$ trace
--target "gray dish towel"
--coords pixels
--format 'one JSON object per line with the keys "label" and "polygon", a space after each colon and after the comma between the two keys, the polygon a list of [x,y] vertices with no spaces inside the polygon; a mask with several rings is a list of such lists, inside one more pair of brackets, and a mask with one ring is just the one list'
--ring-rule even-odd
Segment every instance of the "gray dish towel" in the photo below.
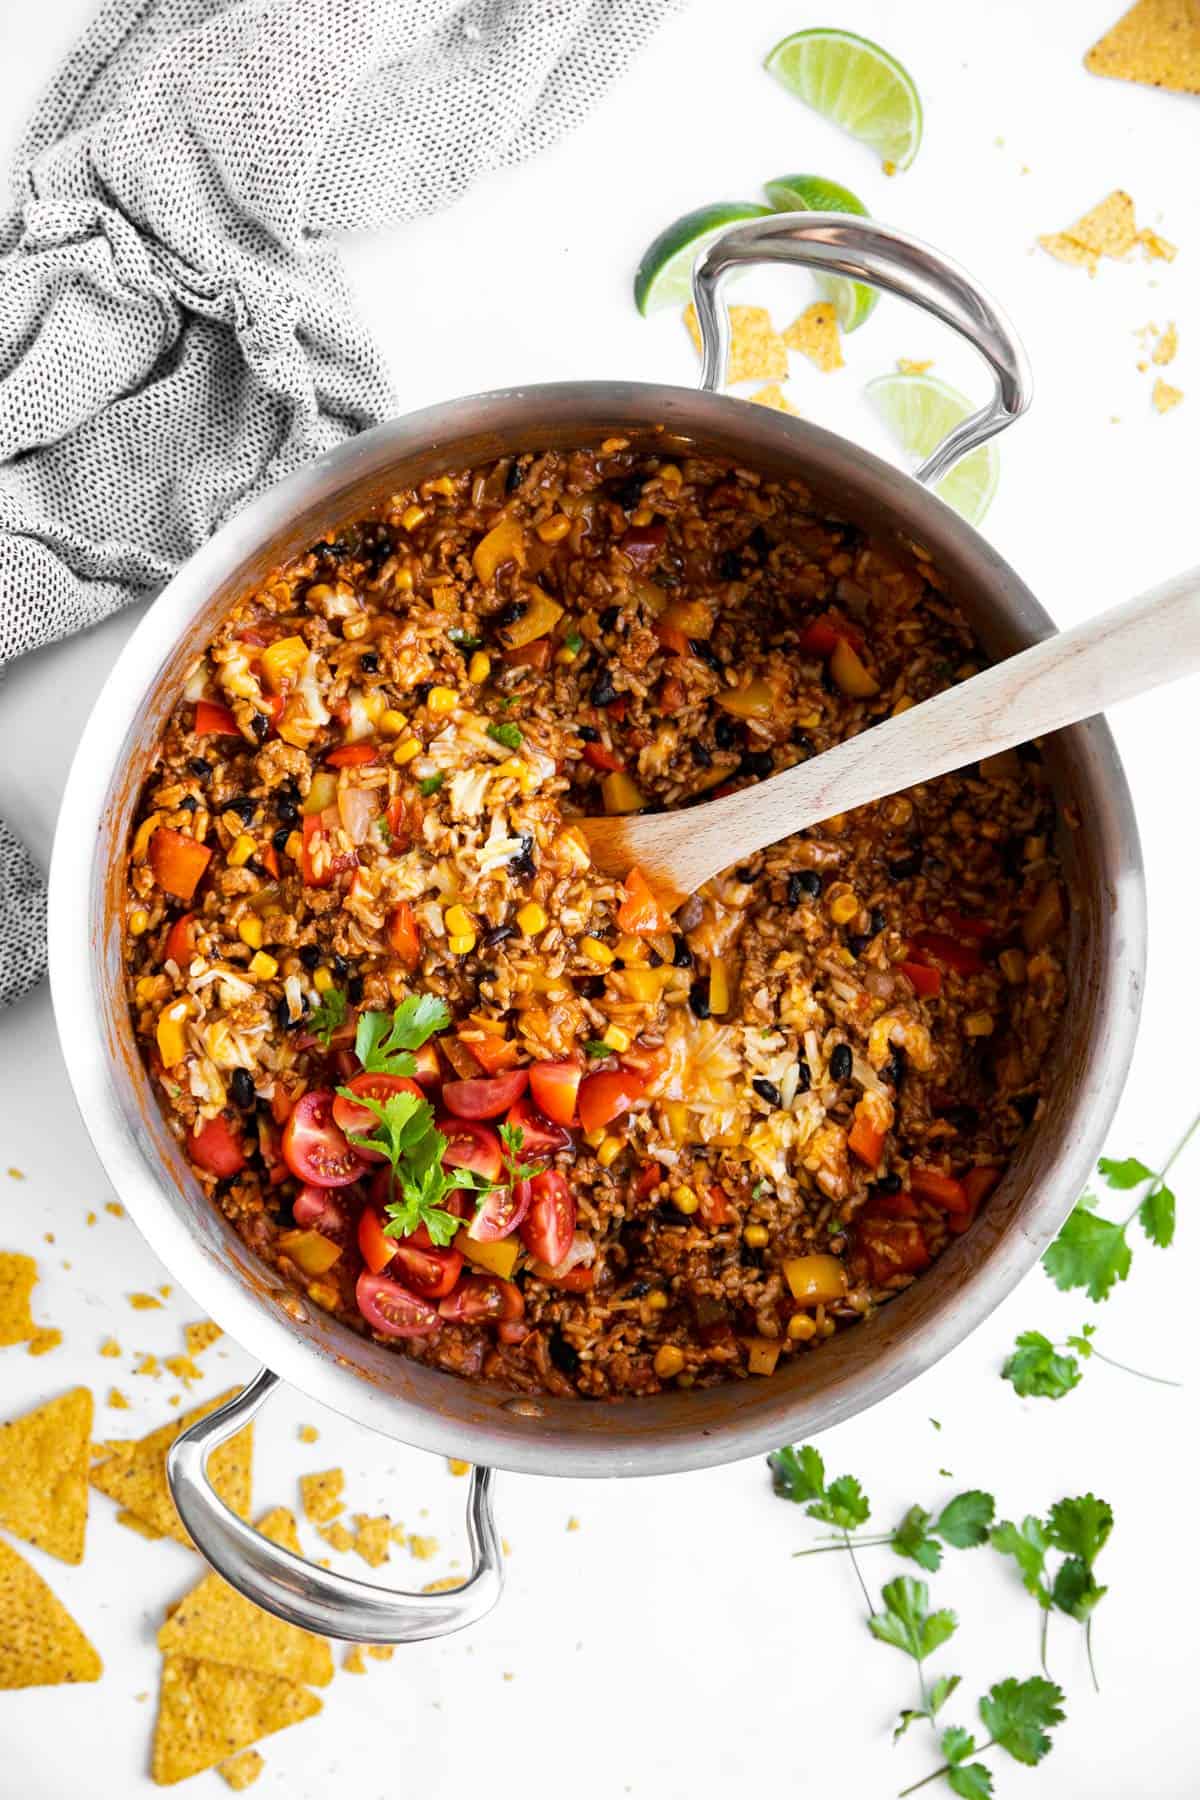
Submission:
{"label": "gray dish towel", "polygon": [[[456,200],[479,174],[542,151],[581,119],[680,0],[106,0],[39,105],[15,161],[15,207],[0,225],[0,665],[157,592],[191,552],[239,507],[316,455],[399,410],[384,361],[356,318],[329,233],[393,225]],[[40,870],[0,819],[0,1006],[28,991],[45,973],[45,897]]]}

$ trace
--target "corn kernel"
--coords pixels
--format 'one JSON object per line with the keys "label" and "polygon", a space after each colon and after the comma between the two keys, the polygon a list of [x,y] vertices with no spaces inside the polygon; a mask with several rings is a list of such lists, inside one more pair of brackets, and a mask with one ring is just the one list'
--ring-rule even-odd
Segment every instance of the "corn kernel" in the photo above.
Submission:
{"label": "corn kernel", "polygon": [[599,967],[609,967],[615,959],[613,951],[607,946],[595,937],[587,936],[582,941],[580,948],[584,957]]}
{"label": "corn kernel", "polygon": [[316,969],[313,975],[313,986],[319,994],[324,995],[334,986],[334,979],[331,969],[327,966],[321,966]]}
{"label": "corn kernel", "polygon": [[590,1148],[596,1149],[605,1139],[606,1133],[603,1126],[584,1133],[584,1140]]}
{"label": "corn kernel", "polygon": [[301,860],[303,848],[303,842],[302,833],[293,830],[289,835],[285,845],[285,852],[288,857],[297,862]]}
{"label": "corn kernel", "polygon": [[683,1351],[676,1346],[667,1344],[661,1347],[657,1352],[654,1359],[654,1371],[660,1378],[669,1379],[677,1375],[683,1370],[686,1360]]}
{"label": "corn kernel", "polygon": [[659,471],[659,481],[666,486],[673,486],[682,485],[683,477],[682,473],[678,466],[672,463],[665,463]]}
{"label": "corn kernel", "polygon": [[239,922],[237,928],[239,937],[243,943],[254,950],[260,949],[263,942],[263,927],[262,922],[256,915],[248,913]]}
{"label": "corn kernel", "polygon": [[443,476],[430,481],[427,485],[431,492],[448,497],[454,493],[454,484],[451,478],[447,476]]}
{"label": "corn kernel", "polygon": [[806,1313],[795,1313],[788,1322],[787,1333],[790,1340],[803,1342],[811,1340],[816,1333],[817,1327],[811,1316]]}
{"label": "corn kernel", "polygon": [[578,659],[579,651],[565,643],[556,651],[554,658],[555,663],[561,666],[570,666]]}
{"label": "corn kernel", "polygon": [[1027,970],[1026,958],[1022,951],[1014,948],[1010,948],[1001,952],[998,961],[1001,970],[1007,982],[1011,985],[1020,985],[1025,981]]}
{"label": "corn kernel", "polygon": [[645,1297],[644,1305],[652,1311],[662,1311],[666,1309],[669,1303],[667,1293],[661,1289],[654,1289]]}
{"label": "corn kernel", "polygon": [[387,737],[397,737],[406,729],[408,722],[405,714],[393,708],[386,708],[380,715],[377,722],[380,733]]}
{"label": "corn kernel", "polygon": [[422,523],[426,515],[425,509],[416,505],[412,505],[406,509],[401,518],[401,524],[405,530],[411,532]]}
{"label": "corn kernel", "polygon": [[140,976],[135,987],[135,997],[140,1005],[147,1005],[159,998],[164,997],[170,992],[171,984],[166,975]]}
{"label": "corn kernel", "polygon": [[459,697],[454,689],[441,685],[435,685],[429,691],[426,703],[429,712],[436,717],[444,717],[453,712],[458,705]]}
{"label": "corn kernel", "polygon": [[538,524],[535,529],[540,541],[550,544],[558,543],[570,533],[572,520],[563,514],[557,514]]}
{"label": "corn kernel", "polygon": [[453,936],[464,935],[474,932],[474,923],[471,917],[461,905],[455,904],[448,908],[445,914],[445,925],[448,933]]}
{"label": "corn kernel", "polygon": [[629,1049],[632,1041],[628,1032],[618,1025],[609,1025],[604,1033],[602,1041],[613,1051],[622,1054]]}
{"label": "corn kernel", "polygon": [[129,929],[132,935],[139,936],[145,933],[149,926],[150,918],[148,911],[143,908],[138,908],[131,915],[129,921]]}
{"label": "corn kernel", "polygon": [[451,935],[448,940],[448,945],[452,954],[459,956],[468,955],[474,949],[476,942],[476,935],[473,931],[468,933]]}
{"label": "corn kernel", "polygon": [[615,1136],[606,1136],[596,1151],[597,1160],[602,1168],[609,1168],[623,1150],[623,1140]]}
{"label": "corn kernel", "polygon": [[393,760],[396,765],[403,766],[412,761],[421,751],[421,744],[416,738],[410,737],[397,745],[393,753]]}
{"label": "corn kernel", "polygon": [[848,923],[855,918],[859,910],[859,902],[856,895],[852,892],[836,895],[831,903],[830,908],[830,913],[834,923],[841,925]]}
{"label": "corn kernel", "polygon": [[750,1248],[757,1249],[765,1248],[769,1241],[770,1234],[766,1226],[758,1223],[751,1223],[746,1226],[743,1232],[743,1240]]}
{"label": "corn kernel", "polygon": [[256,978],[265,980],[274,977],[278,971],[278,964],[275,958],[260,949],[252,958],[248,966],[248,972]]}
{"label": "corn kernel", "polygon": [[491,666],[491,658],[487,653],[481,650],[477,650],[472,654],[468,667],[468,678],[473,685],[482,685],[488,678]]}
{"label": "corn kernel", "polygon": [[981,1037],[991,1035],[994,1029],[994,1020],[992,1014],[986,1011],[981,1011],[967,1015],[964,1021],[964,1027],[968,1037]]}
{"label": "corn kernel", "polygon": [[411,591],[416,583],[412,569],[405,564],[397,570],[393,578],[394,584],[401,591]]}
{"label": "corn kernel", "polygon": [[644,527],[650,525],[654,516],[653,509],[648,506],[640,506],[632,513],[630,523],[635,527]]}
{"label": "corn kernel", "polygon": [[534,902],[529,902],[517,912],[517,923],[523,935],[529,937],[537,935],[544,931],[548,922],[547,914],[541,906]]}
{"label": "corn kernel", "polygon": [[230,866],[239,867],[248,862],[255,852],[256,848],[254,838],[244,833],[239,835],[228,853],[227,861]]}
{"label": "corn kernel", "polygon": [[698,1211],[699,1201],[694,1189],[684,1183],[672,1191],[671,1203],[677,1211],[689,1216]]}
{"label": "corn kernel", "polygon": [[371,623],[366,615],[360,615],[347,618],[343,621],[342,630],[343,639],[349,641],[356,641],[365,636]]}

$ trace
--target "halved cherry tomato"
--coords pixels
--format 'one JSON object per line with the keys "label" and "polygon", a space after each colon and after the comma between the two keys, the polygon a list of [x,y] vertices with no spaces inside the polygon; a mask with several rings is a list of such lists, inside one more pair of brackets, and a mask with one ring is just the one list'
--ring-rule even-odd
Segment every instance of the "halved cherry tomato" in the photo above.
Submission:
{"label": "halved cherry tomato", "polygon": [[497,1339],[502,1343],[515,1345],[524,1341],[530,1334],[530,1327],[522,1321],[511,1321],[503,1320],[495,1327]]}
{"label": "halved cherry tomato", "polygon": [[905,961],[899,965],[901,971],[912,984],[917,994],[922,997],[934,997],[940,994],[942,983],[941,972],[935,967],[915,962]]}
{"label": "halved cherry tomato", "polygon": [[870,1219],[861,1224],[857,1233],[858,1244],[866,1256],[870,1278],[873,1284],[881,1285],[899,1274],[914,1274],[927,1267],[931,1259],[919,1223],[903,1220]]}
{"label": "halved cherry tomato", "polygon": [[623,932],[631,934],[650,934],[670,931],[670,916],[664,911],[645,876],[637,867],[631,869],[623,884],[626,896],[617,911],[617,923]]}
{"label": "halved cherry tomato", "polygon": [[528,667],[544,671],[549,665],[552,648],[551,639],[547,636],[538,639],[514,649],[506,650],[503,655],[504,662],[510,667]]}
{"label": "halved cherry tomato", "polygon": [[[338,875],[358,867],[358,858],[354,852],[331,849],[333,840],[329,834],[338,827],[338,816],[336,807],[329,807],[319,814],[305,816],[303,820],[302,839],[302,877],[307,886],[328,887]],[[327,858],[319,874],[315,872],[314,860],[320,840],[325,840]]]}
{"label": "halved cherry tomato", "polygon": [[512,1069],[520,1059],[521,1049],[515,1041],[494,1033],[481,1032],[462,1040],[480,1065],[488,1075],[496,1075]]}
{"label": "halved cherry tomato", "polygon": [[569,1146],[572,1141],[570,1133],[565,1127],[551,1122],[535,1108],[529,1096],[521,1097],[509,1111],[505,1122],[509,1127],[520,1129],[523,1134],[521,1141],[521,1153],[523,1157],[550,1153]]}
{"label": "halved cherry tomato", "polygon": [[499,1137],[491,1128],[481,1123],[443,1115],[436,1120],[436,1128],[449,1140],[442,1158],[443,1167],[464,1167],[493,1182],[499,1178],[503,1161],[503,1152]]}
{"label": "halved cherry tomato", "polygon": [[[354,1077],[347,1085],[351,1092],[383,1104],[394,1094],[409,1093],[424,1102],[426,1097],[423,1090],[415,1080],[381,1073],[364,1073]],[[367,1106],[357,1105],[340,1093],[333,1098],[332,1115],[336,1126],[346,1135],[367,1136],[376,1131],[379,1125],[378,1117]],[[358,1154],[371,1163],[387,1161],[383,1152],[357,1147]]]}
{"label": "halved cherry tomato", "polygon": [[428,1300],[441,1299],[451,1293],[462,1271],[464,1260],[461,1252],[447,1248],[417,1246],[410,1237],[393,1241],[394,1260],[393,1271],[413,1291]]}
{"label": "halved cherry tomato", "polygon": [[577,1098],[582,1075],[582,1068],[573,1061],[539,1062],[532,1065],[529,1071],[530,1090],[533,1102],[546,1118],[559,1125],[571,1126],[577,1123]]}
{"label": "halved cherry tomato", "polygon": [[369,1271],[378,1274],[387,1270],[396,1252],[397,1240],[385,1235],[381,1216],[370,1206],[365,1206],[359,1216],[357,1230],[357,1240],[360,1253]]}
{"label": "halved cherry tomato", "polygon": [[194,928],[195,914],[189,912],[181,915],[173,923],[166,937],[163,950],[163,961],[173,961],[181,970],[186,968],[195,953]]}
{"label": "halved cherry tomato", "polygon": [[559,1170],[545,1170],[531,1181],[532,1204],[520,1227],[520,1236],[526,1249],[532,1257],[552,1268],[564,1261],[573,1242],[577,1212],[575,1198],[567,1181]]}
{"label": "halved cherry tomato", "polygon": [[292,1110],[283,1137],[283,1154],[289,1168],[298,1181],[320,1187],[346,1187],[362,1174],[366,1165],[355,1148],[349,1144],[333,1117],[335,1095],[329,1089],[314,1089],[303,1094]]}
{"label": "halved cherry tomato", "polygon": [[234,1133],[227,1119],[222,1114],[205,1122],[200,1131],[189,1140],[188,1148],[193,1161],[206,1171],[221,1179],[226,1179],[236,1174],[245,1166],[246,1157],[241,1143]]}
{"label": "halved cherry tomato", "polygon": [[576,1293],[590,1291],[595,1284],[595,1265],[577,1265],[559,1274],[555,1273],[554,1269],[544,1264],[539,1263],[532,1265],[531,1272],[540,1279],[564,1291]]}
{"label": "halved cherry tomato", "polygon": [[324,760],[327,765],[337,768],[362,766],[379,761],[379,749],[372,743],[356,742],[334,748],[325,754]]}
{"label": "halved cherry tomato", "polygon": [[464,1322],[486,1319],[516,1321],[524,1313],[524,1299],[520,1289],[513,1283],[494,1276],[468,1274],[461,1279],[453,1292],[441,1300],[438,1310],[441,1318]]}
{"label": "halved cherry tomato", "polygon": [[305,1184],[292,1202],[292,1212],[294,1223],[298,1228],[316,1231],[343,1247],[351,1241],[354,1229],[350,1197],[342,1192]]}
{"label": "halved cherry tomato", "polygon": [[374,1332],[382,1336],[398,1339],[433,1335],[440,1327],[438,1311],[430,1302],[383,1275],[364,1270],[356,1285],[356,1300],[360,1311]]}
{"label": "halved cherry tomato", "polygon": [[969,1202],[964,1183],[935,1169],[914,1163],[909,1172],[909,1185],[913,1193],[954,1214],[964,1213],[968,1208]]}
{"label": "halved cherry tomato", "polygon": [[590,767],[603,772],[622,772],[626,766],[625,760],[613,750],[599,742],[589,742],[584,746],[583,759]]}
{"label": "halved cherry tomato", "polygon": [[413,909],[408,902],[400,902],[390,912],[387,922],[387,937],[391,948],[407,968],[414,968],[420,960],[420,935]]}
{"label": "halved cherry tomato", "polygon": [[184,901],[190,901],[211,859],[212,850],[189,836],[161,824],[152,834],[149,845],[147,859],[157,884],[167,892]]}
{"label": "halved cherry tomato", "polygon": [[702,1187],[699,1197],[699,1214],[704,1225],[710,1228],[718,1228],[733,1222],[734,1212],[728,1195],[720,1184],[709,1184]]}
{"label": "halved cherry tomato", "polygon": [[886,1135],[871,1119],[860,1104],[856,1109],[853,1124],[847,1140],[849,1150],[871,1170],[878,1168],[882,1156]]}
{"label": "halved cherry tomato", "polygon": [[468,1235],[473,1241],[483,1243],[499,1241],[509,1236],[517,1229],[528,1212],[532,1198],[531,1182],[523,1181],[513,1186],[495,1186],[488,1191],[468,1225]]}
{"label": "halved cherry tomato", "polygon": [[494,1118],[507,1111],[526,1089],[529,1081],[529,1071],[527,1067],[489,1078],[451,1081],[444,1084],[442,1097],[445,1105],[457,1117],[470,1120]]}
{"label": "halved cherry tomato", "polygon": [[234,715],[227,705],[202,699],[196,702],[194,725],[193,729],[197,735],[217,735],[240,736],[240,730]]}
{"label": "halved cherry tomato", "polygon": [[981,972],[986,965],[973,947],[961,944],[945,933],[921,930],[913,935],[912,943],[923,959],[928,956],[932,956],[952,970],[965,975]]}
{"label": "halved cherry tomato", "polygon": [[864,634],[839,615],[830,611],[813,620],[800,631],[798,638],[798,648],[806,654],[822,657],[831,655],[840,639],[844,639],[857,652],[861,653],[865,645]]}
{"label": "halved cherry tomato", "polygon": [[585,1133],[600,1129],[628,1111],[630,1107],[645,1091],[646,1079],[630,1070],[619,1069],[589,1075],[581,1081],[578,1099],[580,1121]]}

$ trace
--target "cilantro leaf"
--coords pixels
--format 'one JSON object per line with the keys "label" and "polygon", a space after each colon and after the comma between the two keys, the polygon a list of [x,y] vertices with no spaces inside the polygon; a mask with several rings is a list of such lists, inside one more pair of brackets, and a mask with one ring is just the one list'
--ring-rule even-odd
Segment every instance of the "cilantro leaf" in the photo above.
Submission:
{"label": "cilantro leaf", "polygon": [[1027,1515],[1019,1527],[1010,1521],[1003,1521],[992,1529],[989,1541],[997,1551],[1014,1557],[1026,1590],[1037,1599],[1042,1607],[1048,1609],[1051,1603],[1050,1595],[1045,1583],[1045,1558],[1049,1545],[1041,1522],[1035,1515]]}
{"label": "cilantro leaf", "polygon": [[935,1572],[941,1567],[942,1551],[936,1539],[927,1533],[932,1518],[927,1510],[918,1505],[912,1505],[891,1535],[890,1544],[896,1554],[912,1559],[929,1572]]}
{"label": "cilantro leaf", "polygon": [[347,1133],[352,1144],[379,1152],[391,1166],[390,1197],[385,1206],[384,1234],[395,1238],[410,1236],[423,1224],[435,1245],[443,1247],[451,1242],[462,1222],[440,1204],[451,1189],[486,1189],[490,1185],[484,1177],[465,1169],[445,1169],[441,1163],[448,1141],[435,1125],[432,1106],[424,1099],[408,1091],[389,1094],[383,1103],[344,1087],[338,1093],[373,1113],[379,1122],[373,1134]]}
{"label": "cilantro leaf", "polygon": [[1073,1556],[1065,1559],[1056,1573],[1051,1593],[1054,1606],[1079,1621],[1086,1622],[1095,1607],[1108,1591],[1106,1586],[1098,1584],[1091,1568],[1079,1557]]}
{"label": "cilantro leaf", "polygon": [[1114,1521],[1114,1515],[1108,1503],[1089,1493],[1075,1498],[1063,1498],[1052,1506],[1046,1525],[1046,1535],[1050,1544],[1066,1553],[1081,1558],[1089,1568],[1108,1540]]}
{"label": "cilantro leaf", "polygon": [[927,1720],[932,1723],[943,1705],[960,1684],[962,1678],[957,1675],[939,1677],[930,1687],[927,1707],[902,1710],[893,1733],[893,1743],[897,1742],[907,1731],[911,1725],[921,1720]]}
{"label": "cilantro leaf", "polygon": [[412,995],[396,1007],[391,1017],[380,1011],[367,1011],[360,1015],[356,1034],[355,1051],[364,1071],[386,1073],[399,1076],[411,1076],[416,1066],[409,1052],[422,1046],[431,1036],[446,1029],[451,1020],[444,1001],[432,995]]}
{"label": "cilantro leaf", "polygon": [[1126,1239],[1124,1226],[1098,1216],[1080,1201],[1043,1257],[1044,1267],[1061,1290],[1083,1287],[1094,1302],[1106,1298],[1116,1281],[1127,1279],[1131,1262],[1131,1253]]}
{"label": "cilantro leaf", "polygon": [[1100,1174],[1110,1188],[1123,1191],[1134,1188],[1149,1180],[1155,1179],[1155,1173],[1137,1158],[1118,1160],[1101,1157],[1097,1166]]}
{"label": "cilantro leaf", "polygon": [[957,1616],[947,1608],[932,1613],[928,1610],[929,1592],[926,1582],[900,1575],[882,1588],[883,1612],[870,1615],[868,1623],[873,1634],[880,1640],[921,1661],[948,1640],[957,1627]]}
{"label": "cilantro leaf", "polygon": [[1010,1678],[995,1684],[979,1702],[980,1715],[993,1740],[1018,1762],[1030,1766],[1037,1764],[1052,1746],[1046,1728],[1061,1722],[1065,1716],[1062,1703],[1065,1696],[1057,1685],[1038,1675],[1021,1682]]}
{"label": "cilantro leaf", "polygon": [[1142,1201],[1138,1209],[1138,1218],[1143,1230],[1152,1243],[1161,1248],[1168,1248],[1174,1240],[1176,1217],[1176,1197],[1172,1190],[1160,1179]]}
{"label": "cilantro leaf", "polygon": [[857,1478],[846,1474],[838,1477],[829,1484],[824,1497],[813,1502],[807,1509],[810,1516],[846,1532],[854,1530],[866,1522],[870,1514],[870,1504]]}
{"label": "cilantro leaf", "polygon": [[487,735],[496,742],[511,750],[517,750],[523,741],[523,734],[521,730],[515,723],[505,722],[498,724],[494,723],[488,726]]}
{"label": "cilantro leaf", "polygon": [[327,1050],[330,1046],[332,1037],[345,1021],[347,1013],[347,996],[337,988],[329,988],[322,997],[321,1002],[309,1016],[308,1027],[322,1042]]}
{"label": "cilantro leaf", "polygon": [[990,1800],[993,1793],[992,1774],[983,1763],[957,1764],[947,1772],[947,1783],[951,1790],[963,1800]]}
{"label": "cilantro leaf", "polygon": [[531,1180],[545,1171],[548,1165],[544,1163],[523,1163],[518,1159],[524,1143],[524,1129],[520,1126],[514,1126],[504,1123],[499,1126],[499,1136],[502,1142],[509,1185],[515,1187],[519,1182]]}
{"label": "cilantro leaf", "polygon": [[773,1492],[779,1497],[800,1504],[823,1497],[825,1490],[825,1476],[823,1460],[817,1450],[811,1445],[803,1445],[798,1452],[794,1447],[786,1446],[769,1455],[767,1460],[772,1476]]}
{"label": "cilantro leaf", "polygon": [[941,1752],[947,1762],[958,1765],[976,1752],[976,1743],[974,1735],[961,1726],[950,1726],[943,1732],[940,1742]]}
{"label": "cilantro leaf", "polygon": [[992,1496],[980,1490],[967,1490],[952,1498],[943,1509],[932,1529],[950,1546],[962,1549],[976,1547],[987,1542],[994,1515],[995,1504]]}
{"label": "cilantro leaf", "polygon": [[[1002,1378],[1010,1381],[1019,1396],[1028,1397],[1062,1398],[1079,1383],[1082,1374],[1074,1356],[1060,1354],[1050,1339],[1038,1331],[1030,1330],[1018,1335],[1015,1348],[1002,1367]],[[1084,1352],[1091,1354],[1089,1344]]]}

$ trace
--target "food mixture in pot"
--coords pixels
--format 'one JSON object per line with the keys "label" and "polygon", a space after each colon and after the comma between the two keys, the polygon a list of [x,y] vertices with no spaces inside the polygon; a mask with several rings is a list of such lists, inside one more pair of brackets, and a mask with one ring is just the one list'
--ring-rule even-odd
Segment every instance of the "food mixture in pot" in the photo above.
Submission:
{"label": "food mixture in pot", "polygon": [[191,672],[157,752],[130,842],[126,912],[128,989],[138,1036],[167,1116],[207,1191],[244,1240],[317,1305],[421,1362],[522,1390],[605,1398],[770,1374],[907,1287],[973,1221],[1037,1113],[1047,1055],[1065,999],[1065,909],[1049,780],[1035,749],[1011,752],[796,835],[724,874],[670,917],[636,868],[619,883],[594,871],[575,817],[687,806],[765,778],[969,676],[982,660],[964,619],[919,551],[906,559],[816,503],[804,486],[701,457],[647,455],[616,437],[594,449],[527,455],[432,478],[333,533],[239,601]]}

